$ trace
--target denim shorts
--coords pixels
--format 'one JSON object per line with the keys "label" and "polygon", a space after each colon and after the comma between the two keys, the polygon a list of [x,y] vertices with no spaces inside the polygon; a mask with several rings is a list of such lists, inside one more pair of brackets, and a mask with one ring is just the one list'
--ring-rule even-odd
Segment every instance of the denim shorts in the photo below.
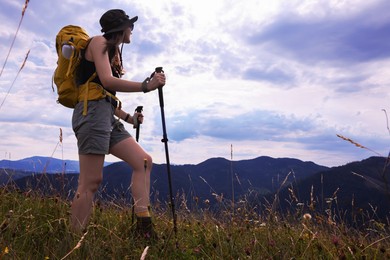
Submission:
{"label": "denim shorts", "polygon": [[78,148],[79,154],[108,154],[111,147],[123,140],[131,136],[122,123],[114,117],[115,108],[109,102],[104,99],[99,100],[88,101],[88,106],[87,115],[83,117],[83,102],[79,102],[74,109],[72,120],[72,127],[77,139]]}

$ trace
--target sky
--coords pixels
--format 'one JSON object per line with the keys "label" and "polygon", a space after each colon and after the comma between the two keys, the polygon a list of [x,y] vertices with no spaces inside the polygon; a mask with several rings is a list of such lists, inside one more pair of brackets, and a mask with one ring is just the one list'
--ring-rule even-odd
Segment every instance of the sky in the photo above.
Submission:
{"label": "sky", "polygon": [[[16,160],[37,155],[78,160],[76,140],[71,125],[72,110],[56,104],[57,94],[52,88],[52,76],[56,66],[55,36],[64,25],[73,24],[83,27],[91,36],[101,34],[98,20],[107,9],[118,8],[125,10],[130,17],[138,15],[130,44],[124,46],[123,57],[126,73],[124,79],[142,81],[158,66],[163,66],[167,79],[164,89],[164,105],[170,161],[174,164],[196,164],[213,157],[242,160],[265,156],[280,158],[288,157],[332,167],[378,155],[387,156],[390,147],[387,114],[390,110],[389,98],[390,72],[390,2],[386,0],[285,0],[206,1],[168,0],[157,1],[99,0],[89,1],[67,0],[30,0],[25,11],[21,26],[7,62],[5,61],[21,18],[24,0],[0,0],[0,64],[5,66],[0,79],[0,102],[4,102],[0,109],[0,159]],[[165,163],[164,145],[161,141],[163,132],[157,91],[148,93],[118,93],[124,109],[132,113],[137,106],[143,105],[145,119],[140,131],[140,143],[152,156],[155,163]],[[366,148],[358,147],[336,135],[350,139]],[[22,70],[17,74],[29,50],[28,60]],[[134,137],[133,125],[125,125]],[[108,155],[106,161],[118,161],[113,156]],[[63,140],[59,142],[60,128]]]}

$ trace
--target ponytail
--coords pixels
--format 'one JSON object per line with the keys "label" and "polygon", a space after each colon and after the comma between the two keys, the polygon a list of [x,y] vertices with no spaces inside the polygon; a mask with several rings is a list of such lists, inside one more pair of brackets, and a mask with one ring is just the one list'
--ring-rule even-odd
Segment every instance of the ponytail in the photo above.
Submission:
{"label": "ponytail", "polygon": [[111,66],[111,67],[115,69],[119,76],[122,76],[123,74],[122,59],[122,55],[121,51],[118,46],[122,41],[123,39],[123,31],[118,31],[120,32],[115,32],[103,35],[107,41],[105,48],[103,49],[103,53],[109,52],[108,53],[109,59]]}

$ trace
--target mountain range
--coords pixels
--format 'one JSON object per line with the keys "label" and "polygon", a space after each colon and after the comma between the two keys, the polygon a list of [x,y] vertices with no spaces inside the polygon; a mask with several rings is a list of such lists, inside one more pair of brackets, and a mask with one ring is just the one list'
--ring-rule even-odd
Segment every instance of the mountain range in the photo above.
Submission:
{"label": "mountain range", "polygon": [[68,173],[79,173],[79,166],[78,161],[70,160],[63,160],[54,158],[38,156],[26,158],[19,160],[14,161],[8,160],[0,160],[0,168],[5,169],[10,169],[35,173],[59,173],[63,172]]}
{"label": "mountain range", "polygon": [[[275,201],[276,194],[278,198],[278,207],[283,210],[292,211],[302,207],[308,210],[351,212],[356,211],[365,212],[379,218],[386,218],[390,210],[390,196],[388,178],[389,171],[387,158],[381,157],[371,157],[361,161],[331,168],[291,158],[273,158],[264,156],[249,160],[231,161],[221,158],[212,158],[195,165],[171,165],[172,188],[175,203],[189,208],[210,206],[217,207],[224,203],[230,203],[233,199],[237,202],[244,201],[257,205]],[[63,170],[58,173],[45,174],[40,171],[31,171],[8,168],[3,167],[0,171],[0,185],[12,184],[23,190],[36,189],[48,194],[60,194],[70,199],[76,189],[78,173],[63,174]],[[113,200],[117,203],[129,203],[131,197],[129,189],[132,170],[125,162],[117,162],[105,166],[103,172],[103,182],[96,198],[104,200]],[[154,164],[151,179],[151,198],[154,203],[163,204],[170,200],[169,187],[166,164]],[[76,162],[67,162],[67,166]]]}

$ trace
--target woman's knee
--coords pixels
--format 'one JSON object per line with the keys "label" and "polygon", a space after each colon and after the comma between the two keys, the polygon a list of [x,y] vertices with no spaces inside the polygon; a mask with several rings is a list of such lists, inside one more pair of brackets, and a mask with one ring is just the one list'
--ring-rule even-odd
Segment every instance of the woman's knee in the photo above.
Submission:
{"label": "woman's knee", "polygon": [[146,153],[145,159],[147,160],[149,168],[150,166],[151,168],[153,164],[153,160],[150,154]]}
{"label": "woman's knee", "polygon": [[145,154],[145,159],[143,159],[147,161],[146,163],[145,161],[144,169],[146,164],[147,169],[151,170],[151,169],[153,165],[153,160],[150,154],[146,153]]}
{"label": "woman's knee", "polygon": [[102,182],[103,178],[103,176],[95,176],[97,177],[80,180],[79,183],[79,188],[80,188],[88,192],[95,193],[96,193],[100,186]]}
{"label": "woman's knee", "polygon": [[135,171],[144,171],[146,169],[151,170],[153,163],[152,157],[147,153],[146,153],[142,155],[142,158],[141,158],[133,165],[130,164],[130,166],[132,166]]}
{"label": "woman's knee", "polygon": [[91,182],[90,190],[94,193],[97,192],[97,191],[99,188],[103,180],[102,176],[98,177],[100,178],[97,178]]}

